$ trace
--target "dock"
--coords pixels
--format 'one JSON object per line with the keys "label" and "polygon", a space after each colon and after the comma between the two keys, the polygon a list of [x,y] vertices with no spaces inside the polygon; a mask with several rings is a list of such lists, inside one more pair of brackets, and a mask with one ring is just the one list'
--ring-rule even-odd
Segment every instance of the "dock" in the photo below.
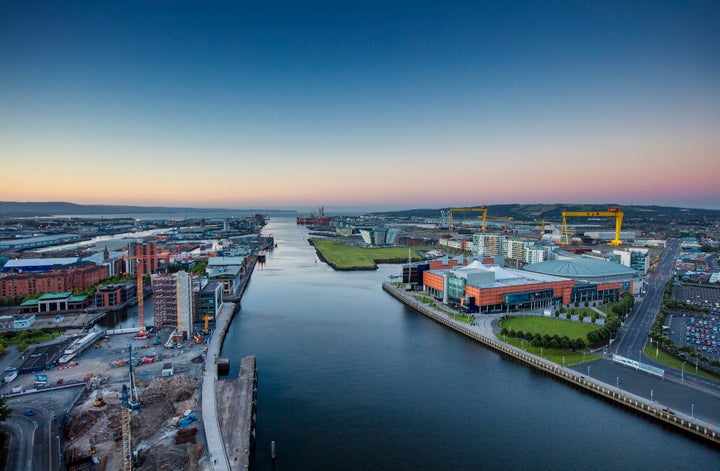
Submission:
{"label": "dock", "polygon": [[248,355],[241,360],[239,378],[218,381],[216,389],[216,407],[225,448],[231,470],[235,471],[248,469],[250,456],[255,444],[255,426],[257,391],[257,372],[254,355]]}

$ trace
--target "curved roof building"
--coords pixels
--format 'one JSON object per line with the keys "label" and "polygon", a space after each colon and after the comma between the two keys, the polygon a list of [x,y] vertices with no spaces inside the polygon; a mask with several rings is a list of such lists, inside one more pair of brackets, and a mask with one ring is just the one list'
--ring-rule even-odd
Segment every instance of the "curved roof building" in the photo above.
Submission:
{"label": "curved roof building", "polygon": [[564,277],[579,281],[598,282],[628,281],[637,276],[637,272],[631,268],[618,263],[589,258],[576,257],[571,259],[547,261],[528,265],[524,267],[524,270],[549,275]]}

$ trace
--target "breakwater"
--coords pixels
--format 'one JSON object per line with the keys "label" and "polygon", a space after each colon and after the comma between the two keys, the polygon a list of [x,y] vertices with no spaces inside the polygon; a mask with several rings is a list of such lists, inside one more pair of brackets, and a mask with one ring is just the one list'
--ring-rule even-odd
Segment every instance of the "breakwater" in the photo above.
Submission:
{"label": "breakwater", "polygon": [[720,436],[711,424],[666,410],[643,398],[586,376],[498,340],[491,331],[474,330],[438,311],[424,304],[391,283],[386,282],[382,284],[383,290],[413,309],[437,322],[527,365],[583,390],[601,397],[615,404],[635,411],[653,420],[666,424],[692,436],[708,441],[716,446],[720,446]]}

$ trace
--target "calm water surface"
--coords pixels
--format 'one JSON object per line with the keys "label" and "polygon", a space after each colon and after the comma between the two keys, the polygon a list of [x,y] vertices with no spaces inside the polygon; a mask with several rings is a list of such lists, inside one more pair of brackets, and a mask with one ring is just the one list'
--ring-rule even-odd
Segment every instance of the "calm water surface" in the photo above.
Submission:
{"label": "calm water surface", "polygon": [[[305,469],[378,470],[578,469],[719,469],[719,453],[701,443],[663,428],[506,359],[412,311],[382,291],[381,282],[401,267],[388,264],[373,272],[336,272],[317,260],[307,241],[307,230],[290,219],[276,219],[263,231],[274,235],[279,246],[269,254],[265,266],[258,266],[225,342],[222,354],[232,359],[231,376],[236,376],[240,357],[250,353],[256,354],[259,373],[257,444],[252,469],[298,470]],[[270,441],[276,441],[277,458],[273,466],[270,456]]]}

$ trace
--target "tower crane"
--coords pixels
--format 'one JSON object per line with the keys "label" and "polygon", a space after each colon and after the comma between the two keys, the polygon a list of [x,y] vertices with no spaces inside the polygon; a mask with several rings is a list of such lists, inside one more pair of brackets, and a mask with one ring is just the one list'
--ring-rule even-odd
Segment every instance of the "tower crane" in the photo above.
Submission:
{"label": "tower crane", "polygon": [[611,217],[615,219],[615,238],[610,243],[610,245],[617,246],[622,245],[620,238],[621,227],[624,213],[621,210],[620,206],[608,208],[608,211],[562,211],[562,224],[560,245],[569,245],[569,239],[566,220],[567,217]]}
{"label": "tower crane", "polygon": [[148,336],[145,331],[144,314],[144,288],[143,284],[144,268],[144,257],[137,257],[137,264],[136,268],[137,276],[138,304],[138,322],[140,330],[135,337],[137,339],[144,339]]}

